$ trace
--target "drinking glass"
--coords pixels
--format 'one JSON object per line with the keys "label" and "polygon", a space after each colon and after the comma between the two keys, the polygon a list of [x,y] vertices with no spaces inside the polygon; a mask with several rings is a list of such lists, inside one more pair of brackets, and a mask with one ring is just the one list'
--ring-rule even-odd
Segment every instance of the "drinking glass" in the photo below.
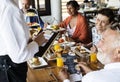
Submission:
{"label": "drinking glass", "polygon": [[61,57],[57,57],[57,67],[61,67],[60,68],[64,66],[63,58]]}
{"label": "drinking glass", "polygon": [[91,53],[90,56],[90,62],[92,63],[96,63],[97,62],[97,58],[96,53]]}

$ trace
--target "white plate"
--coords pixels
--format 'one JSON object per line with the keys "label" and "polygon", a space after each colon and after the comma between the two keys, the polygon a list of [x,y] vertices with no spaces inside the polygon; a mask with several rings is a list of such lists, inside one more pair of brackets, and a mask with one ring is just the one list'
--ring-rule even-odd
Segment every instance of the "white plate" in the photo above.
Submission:
{"label": "white plate", "polygon": [[30,68],[34,68],[32,69],[37,68],[43,67],[48,65],[48,64],[42,57],[38,57],[39,60],[41,64],[39,65],[34,65],[32,62],[32,60],[30,60],[27,62],[30,67]]}
{"label": "white plate", "polygon": [[48,61],[52,60],[56,60],[56,56],[55,58],[50,58],[50,57],[52,54],[51,55],[47,53],[46,55],[45,53],[45,57]]}
{"label": "white plate", "polygon": [[83,46],[81,46],[81,49],[85,49],[87,52],[91,53],[91,51]]}
{"label": "white plate", "polygon": [[64,31],[66,29],[64,28],[60,28],[57,30],[52,30],[55,32]]}
{"label": "white plate", "polygon": [[69,42],[65,43],[67,46],[71,47],[75,45],[75,42]]}
{"label": "white plate", "polygon": [[45,28],[48,29],[49,29],[55,32],[62,31],[66,30],[64,29],[66,28],[61,28],[61,26],[58,30],[54,30],[54,29],[50,27],[53,25],[49,25]]}
{"label": "white plate", "polygon": [[[74,50],[74,51],[78,56],[82,57],[85,56],[81,53],[79,52],[81,51]],[[91,51],[83,46],[81,46],[81,49],[85,49],[87,51],[85,52],[91,53]],[[90,54],[86,55],[89,56],[90,56]]]}

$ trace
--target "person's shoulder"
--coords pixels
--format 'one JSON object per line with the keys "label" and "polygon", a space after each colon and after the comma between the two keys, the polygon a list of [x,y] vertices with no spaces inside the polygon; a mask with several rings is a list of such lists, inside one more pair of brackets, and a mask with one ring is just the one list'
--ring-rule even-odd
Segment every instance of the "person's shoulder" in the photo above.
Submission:
{"label": "person's shoulder", "polygon": [[80,13],[78,11],[78,16],[84,18],[84,16]]}
{"label": "person's shoulder", "polygon": [[[98,79],[100,78],[101,76],[100,76],[100,71],[93,71],[93,72],[88,73],[82,78],[82,82],[100,82]],[[102,82],[102,81],[101,82]]]}
{"label": "person's shoulder", "polygon": [[97,31],[96,27],[92,27],[92,31]]}

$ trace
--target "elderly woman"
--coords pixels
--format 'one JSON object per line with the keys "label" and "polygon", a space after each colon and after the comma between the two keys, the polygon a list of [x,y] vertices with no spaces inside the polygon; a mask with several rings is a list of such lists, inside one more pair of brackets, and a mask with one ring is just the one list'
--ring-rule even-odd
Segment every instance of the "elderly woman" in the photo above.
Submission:
{"label": "elderly woman", "polygon": [[83,16],[78,12],[79,8],[79,4],[75,1],[69,1],[68,3],[67,1],[67,5],[66,3],[68,14],[71,15],[67,17],[64,21],[59,24],[60,27],[63,27],[67,29],[68,33],[72,38],[73,39],[77,42],[81,42],[85,44],[90,42],[90,36],[89,32],[88,25],[84,16]]}

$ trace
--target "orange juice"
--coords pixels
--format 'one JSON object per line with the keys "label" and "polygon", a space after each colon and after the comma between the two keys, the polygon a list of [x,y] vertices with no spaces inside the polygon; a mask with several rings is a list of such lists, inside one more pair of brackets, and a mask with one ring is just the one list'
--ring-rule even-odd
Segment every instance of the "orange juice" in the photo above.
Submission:
{"label": "orange juice", "polygon": [[94,62],[93,63],[97,62],[97,60],[96,53],[91,53],[90,56],[90,62]]}
{"label": "orange juice", "polygon": [[57,67],[63,67],[64,66],[63,59],[62,57],[58,57],[57,60]]}

